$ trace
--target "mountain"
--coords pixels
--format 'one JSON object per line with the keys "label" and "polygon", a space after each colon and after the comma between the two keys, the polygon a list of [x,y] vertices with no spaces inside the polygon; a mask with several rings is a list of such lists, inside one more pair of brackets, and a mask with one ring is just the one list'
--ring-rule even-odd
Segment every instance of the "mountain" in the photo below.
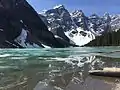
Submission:
{"label": "mountain", "polygon": [[50,32],[45,24],[39,16],[37,12],[30,6],[26,0],[1,0],[0,3],[0,33],[1,37],[0,42],[0,47],[3,48],[18,48],[35,47],[47,47],[62,48],[70,46],[77,46],[75,45],[70,44],[64,40],[60,38],[56,38],[53,34],[54,33]]}
{"label": "mountain", "polygon": [[[107,44],[102,44],[103,46],[105,45],[119,45],[119,44],[114,42],[118,41],[117,42],[119,41],[119,36],[115,37],[111,36],[112,35],[116,36],[119,32],[120,26],[120,15],[110,15],[106,12],[104,16],[99,16],[95,14],[92,14],[92,15],[88,17],[84,14],[82,10],[74,10],[76,11],[70,13],[63,5],[56,6],[52,9],[48,10],[41,14],[38,14],[26,0],[1,0],[0,3],[0,37],[1,35],[0,42],[0,48],[52,48],[63,48],[73,46],[71,47],[85,46],[83,45],[92,46],[101,46],[101,43],[104,43],[103,40],[106,39]],[[109,44],[110,42],[109,38],[106,37],[110,35],[110,40],[111,39],[116,39],[116,41],[115,41],[110,44]],[[100,42],[96,45],[98,41],[100,37]],[[113,34],[110,33],[115,33]]]}
{"label": "mountain", "polygon": [[[84,30],[84,27],[83,29],[81,25],[84,24],[86,24],[86,25],[83,26],[86,28],[88,28],[85,26],[87,26],[87,22],[85,20],[89,19],[86,17],[84,16],[86,15],[81,16],[78,14],[74,12],[75,13],[69,13],[69,11],[62,5],[58,5],[60,6],[56,6],[52,9],[48,10],[42,14],[44,15],[45,18],[46,16],[47,21],[48,21],[46,25],[47,25],[49,29],[55,36],[63,39],[69,43],[72,44],[76,44],[74,45],[80,46],[86,44],[95,38],[94,34],[87,30],[88,29]],[[80,23],[82,24],[78,26],[79,22],[78,21],[80,20],[75,20],[78,18],[83,18],[83,19]],[[46,19],[45,22],[43,19],[41,19],[46,23]],[[44,18],[40,16],[42,15],[39,16],[42,18]],[[86,38],[86,42],[85,40]],[[78,17],[75,17],[76,16]]]}
{"label": "mountain", "polygon": [[[108,34],[113,33],[118,34],[114,32],[118,31],[120,28],[120,15],[109,15],[109,13],[106,13],[102,16],[98,16],[97,14],[93,14],[89,16],[89,17],[84,14],[82,10],[76,10],[70,13],[63,5],[57,5],[59,6],[55,6],[53,9],[47,10],[43,13],[44,18],[46,18],[45,21],[43,20],[46,24],[51,32],[56,36],[61,38],[65,40],[71,44],[74,44],[79,46],[90,45],[87,43],[94,41],[94,42],[98,40],[96,39],[99,37],[101,37],[101,39],[105,39],[103,38],[102,37],[105,35],[110,35]],[[111,43],[114,43],[109,45],[117,45],[113,42]],[[99,43],[104,43],[100,41],[99,41]],[[108,40],[109,42],[109,38],[107,38]],[[115,37],[111,38],[114,39],[114,38]],[[101,46],[101,44],[98,45]],[[46,22],[47,20],[47,24]]]}

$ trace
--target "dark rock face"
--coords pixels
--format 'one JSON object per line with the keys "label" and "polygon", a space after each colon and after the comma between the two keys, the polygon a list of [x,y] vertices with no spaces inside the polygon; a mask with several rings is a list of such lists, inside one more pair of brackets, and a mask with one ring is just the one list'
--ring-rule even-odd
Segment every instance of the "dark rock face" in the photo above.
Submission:
{"label": "dark rock face", "polygon": [[48,23],[48,22],[46,17],[40,14],[39,15],[39,16],[43,22],[44,22],[47,27]]}
{"label": "dark rock face", "polygon": [[[7,46],[5,45],[10,46],[4,43],[7,43],[7,41],[11,42],[9,41],[13,42],[13,39],[17,37],[21,32],[21,27],[22,29],[21,24],[18,20],[17,22],[16,19],[12,17],[10,18],[11,15],[10,15],[8,11],[9,11],[7,6],[5,4],[5,0],[3,4],[2,0],[0,3],[1,4],[0,9],[0,28],[1,36],[0,45],[1,47],[5,47]],[[10,47],[12,46],[11,44]],[[4,7],[5,6],[7,7]]]}
{"label": "dark rock face", "polygon": [[53,30],[50,31],[55,35],[57,35],[65,40],[69,42],[70,41],[68,37],[64,34],[62,27],[58,27],[60,28],[56,28]]}
{"label": "dark rock face", "polygon": [[103,35],[96,37],[97,38],[84,46],[119,46],[120,44],[120,30],[116,31],[118,32],[114,32],[104,33]]}

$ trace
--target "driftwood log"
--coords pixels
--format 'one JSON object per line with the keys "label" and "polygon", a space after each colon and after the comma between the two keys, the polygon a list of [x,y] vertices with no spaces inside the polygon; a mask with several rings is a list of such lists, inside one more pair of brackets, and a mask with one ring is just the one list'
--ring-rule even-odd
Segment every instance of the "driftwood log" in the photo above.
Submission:
{"label": "driftwood log", "polygon": [[93,70],[89,71],[89,74],[92,75],[99,76],[112,77],[120,77],[120,68],[116,68],[112,67],[114,68],[103,68],[103,70]]}

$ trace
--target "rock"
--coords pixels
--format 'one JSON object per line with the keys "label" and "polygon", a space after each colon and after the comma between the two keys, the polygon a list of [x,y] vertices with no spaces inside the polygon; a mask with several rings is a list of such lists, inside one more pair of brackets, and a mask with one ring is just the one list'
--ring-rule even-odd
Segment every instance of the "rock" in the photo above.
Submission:
{"label": "rock", "polygon": [[62,27],[57,27],[59,28],[56,28],[53,30],[50,31],[55,35],[57,35],[68,42],[71,40],[65,35],[65,33],[63,31]]}

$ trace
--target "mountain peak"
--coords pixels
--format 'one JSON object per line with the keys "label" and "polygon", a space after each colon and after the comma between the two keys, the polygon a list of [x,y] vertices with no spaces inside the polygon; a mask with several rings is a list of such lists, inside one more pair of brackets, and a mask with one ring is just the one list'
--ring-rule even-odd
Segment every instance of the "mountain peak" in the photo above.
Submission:
{"label": "mountain peak", "polygon": [[110,15],[107,11],[106,13],[105,11],[104,16],[109,16]]}
{"label": "mountain peak", "polygon": [[104,20],[109,23],[111,20],[110,14],[106,12],[103,16]]}
{"label": "mountain peak", "polygon": [[64,8],[64,5],[63,5],[59,4],[61,5],[57,5],[52,9]]}
{"label": "mountain peak", "polygon": [[80,16],[84,17],[82,16],[85,16],[82,10],[75,10],[72,14],[74,17]]}
{"label": "mountain peak", "polygon": [[100,17],[96,14],[94,13],[88,18],[94,19],[98,19]]}

